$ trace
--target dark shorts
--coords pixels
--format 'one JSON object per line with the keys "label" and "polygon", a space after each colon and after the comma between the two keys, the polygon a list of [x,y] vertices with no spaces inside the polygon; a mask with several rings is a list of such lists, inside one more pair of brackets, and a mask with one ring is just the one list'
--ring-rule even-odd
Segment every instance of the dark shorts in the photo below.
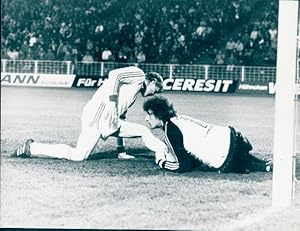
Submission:
{"label": "dark shorts", "polygon": [[244,173],[245,171],[244,161],[246,157],[250,150],[252,150],[252,146],[246,137],[242,135],[239,131],[236,131],[233,127],[229,127],[231,131],[230,137],[231,136],[229,153],[224,163],[221,167],[217,169],[219,172],[226,173],[234,172],[235,173]]}

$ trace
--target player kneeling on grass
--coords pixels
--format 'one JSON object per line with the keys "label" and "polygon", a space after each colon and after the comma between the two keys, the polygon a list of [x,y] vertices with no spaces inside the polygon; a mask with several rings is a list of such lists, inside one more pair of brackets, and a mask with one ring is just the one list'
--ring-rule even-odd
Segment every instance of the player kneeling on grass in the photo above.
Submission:
{"label": "player kneeling on grass", "polygon": [[165,133],[166,142],[169,147],[169,151],[160,156],[156,156],[156,162],[160,168],[180,172],[190,171],[203,165],[210,170],[222,173],[248,173],[251,171],[258,171],[267,172],[272,171],[272,163],[269,161],[262,160],[254,156],[249,153],[252,147],[247,138],[234,128],[229,126],[218,126],[201,121],[185,115],[177,115],[175,110],[173,109],[173,105],[168,102],[167,98],[160,96],[154,96],[144,102],[143,108],[147,115],[145,119],[149,124],[152,129],[158,128],[162,128]]}
{"label": "player kneeling on grass", "polygon": [[135,156],[128,155],[125,151],[123,138],[141,138],[147,147],[157,155],[166,149],[166,145],[152,134],[149,128],[145,126],[126,121],[125,116],[128,109],[135,101],[139,92],[144,97],[149,96],[162,91],[163,87],[163,79],[157,72],[152,72],[145,74],[140,68],[133,66],[113,70],[109,72],[108,79],[100,86],[92,97],[84,107],[81,118],[81,132],[78,138],[77,143],[75,148],[65,144],[46,144],[35,142],[30,138],[14,152],[13,156],[20,157],[28,157],[32,156],[39,157],[51,157],[77,161],[81,161],[87,159],[92,152],[97,143],[100,138],[104,140],[111,136],[117,137],[117,144],[118,158],[123,159],[131,159]]}

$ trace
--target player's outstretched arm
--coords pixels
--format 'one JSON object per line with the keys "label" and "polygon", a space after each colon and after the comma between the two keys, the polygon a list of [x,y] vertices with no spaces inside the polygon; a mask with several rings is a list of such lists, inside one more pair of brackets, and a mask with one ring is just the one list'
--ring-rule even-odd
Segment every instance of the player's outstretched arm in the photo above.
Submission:
{"label": "player's outstretched arm", "polygon": [[[178,172],[184,172],[191,171],[193,168],[193,161],[190,155],[186,150],[184,146],[183,139],[183,135],[180,130],[176,125],[171,122],[166,123],[165,132],[166,138],[168,145],[168,146],[172,147],[172,151],[174,156],[175,154],[178,164],[178,168],[175,170]],[[166,161],[165,168],[168,167],[168,163]]]}

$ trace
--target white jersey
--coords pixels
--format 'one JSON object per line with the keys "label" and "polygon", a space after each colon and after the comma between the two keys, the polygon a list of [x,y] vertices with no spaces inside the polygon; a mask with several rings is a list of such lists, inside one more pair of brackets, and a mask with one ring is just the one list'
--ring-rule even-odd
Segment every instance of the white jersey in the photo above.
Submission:
{"label": "white jersey", "polygon": [[183,156],[187,153],[202,162],[211,167],[218,168],[222,166],[228,155],[230,147],[230,128],[226,126],[220,126],[209,124],[185,115],[180,115],[170,119],[170,121],[166,122],[165,129],[165,133],[169,146],[175,158],[170,158],[170,163],[168,163],[168,158],[166,158],[167,162],[165,163],[165,167],[171,170],[177,170],[173,168],[178,168],[177,162],[179,162],[179,166],[183,166],[188,159]]}
{"label": "white jersey", "polygon": [[109,120],[110,120],[112,114],[115,109],[115,103],[111,101],[109,97],[112,95],[118,95],[118,110],[119,116],[126,112],[129,107],[133,104],[136,99],[138,93],[142,87],[145,80],[145,73],[141,69],[134,66],[129,67],[121,68],[113,70],[109,72],[108,78],[99,88],[95,93],[85,107],[83,112],[82,121],[83,126],[94,127],[101,131],[101,138],[105,139],[119,128],[119,123],[115,124],[111,124]]}
{"label": "white jersey", "polygon": [[145,82],[145,73],[139,68],[133,66],[124,68],[117,69],[110,72],[108,78],[98,90],[95,93],[85,106],[82,113],[81,120],[82,128],[75,147],[64,144],[43,144],[34,142],[31,146],[31,154],[37,156],[43,155],[42,156],[59,158],[77,161],[86,160],[94,150],[100,138],[104,140],[113,134],[117,132],[118,137],[123,138],[135,138],[140,137],[147,148],[156,153],[161,153],[166,149],[166,145],[152,134],[150,130],[146,126],[128,122],[121,119],[116,121],[116,112],[118,106],[118,113],[119,117],[124,114],[136,99],[138,93],[142,88]]}

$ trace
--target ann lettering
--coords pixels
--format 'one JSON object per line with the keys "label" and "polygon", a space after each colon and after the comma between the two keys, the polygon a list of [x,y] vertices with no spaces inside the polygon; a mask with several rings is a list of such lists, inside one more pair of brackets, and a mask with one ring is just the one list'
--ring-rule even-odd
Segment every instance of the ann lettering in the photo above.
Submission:
{"label": "ann lettering", "polygon": [[6,74],[3,76],[1,76],[1,84],[8,85],[15,85],[13,84],[20,85],[24,85],[37,84],[39,80],[40,76],[38,75],[29,75],[11,74]]}

